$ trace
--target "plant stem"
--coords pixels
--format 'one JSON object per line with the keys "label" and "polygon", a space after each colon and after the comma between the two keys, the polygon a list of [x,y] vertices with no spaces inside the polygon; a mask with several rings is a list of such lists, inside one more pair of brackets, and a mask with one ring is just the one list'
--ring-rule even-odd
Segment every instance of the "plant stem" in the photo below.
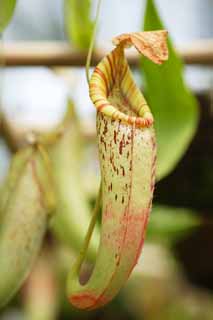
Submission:
{"label": "plant stem", "polygon": [[[79,273],[82,264],[85,258],[92,235],[96,222],[97,216],[100,210],[102,203],[102,199],[101,182],[100,184],[99,191],[93,211],[91,219],[85,239],[83,245],[73,269],[73,273]],[[99,0],[98,2],[95,20],[94,27],[91,39],[88,53],[86,63],[86,75],[88,86],[90,79],[89,70],[91,62],[92,52],[94,48],[95,38],[97,29],[98,19],[100,11],[101,3],[102,0]]]}
{"label": "plant stem", "polygon": [[100,186],[94,209],[93,210],[92,216],[91,219],[86,236],[84,240],[84,243],[77,259],[76,263],[74,267],[75,272],[78,273],[85,258],[90,241],[96,222],[98,213],[99,213],[102,203],[102,192],[101,183]]}
{"label": "plant stem", "polygon": [[[84,244],[78,258],[76,262],[75,268],[76,272],[79,272],[87,251],[92,234],[96,223],[96,219],[101,207],[102,203],[102,199],[101,182],[100,185],[99,190],[92,216],[86,236],[84,242]],[[90,79],[89,70],[91,62],[92,52],[94,48],[94,46],[96,34],[98,22],[99,12],[100,14],[101,1],[103,0],[99,0],[98,2],[96,14],[94,27],[87,57],[86,66],[86,75],[88,86]]]}
{"label": "plant stem", "polygon": [[87,83],[89,84],[90,77],[89,72],[89,70],[91,62],[92,52],[94,48],[94,46],[96,34],[98,22],[99,12],[100,14],[101,1],[103,0],[99,0],[98,2],[96,14],[95,20],[94,27],[91,40],[90,43],[89,49],[86,62],[86,73]]}

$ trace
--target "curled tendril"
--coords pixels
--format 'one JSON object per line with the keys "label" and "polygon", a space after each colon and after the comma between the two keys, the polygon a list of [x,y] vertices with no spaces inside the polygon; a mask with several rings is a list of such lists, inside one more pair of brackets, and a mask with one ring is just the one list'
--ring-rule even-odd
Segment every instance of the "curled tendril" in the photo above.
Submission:
{"label": "curled tendril", "polygon": [[102,193],[102,219],[100,243],[96,262],[90,278],[86,284],[80,284],[79,279],[79,273],[95,223],[97,213],[95,210],[83,249],[76,263],[73,267],[68,278],[67,290],[70,302],[79,309],[95,309],[108,303],[116,295],[131,273],[140,255],[143,244],[147,222],[151,208],[155,179],[156,157],[156,148],[155,133],[153,127],[153,117],[143,96],[134,81],[124,54],[124,49],[133,45],[139,52],[159,65],[168,58],[166,41],[167,31],[161,31],[147,32],[124,34],[115,38],[113,42],[117,47],[101,61],[95,69],[89,83],[90,97],[97,110],[97,128],[98,144],[102,183],[101,187]]}
{"label": "curled tendril", "polygon": [[[64,119],[58,128],[52,133],[53,137],[57,135],[58,131],[58,137],[53,144],[48,147],[53,173],[54,182],[56,190],[56,199],[57,197],[56,211],[52,218],[50,223],[51,227],[58,237],[73,249],[77,251],[81,249],[86,231],[88,227],[90,219],[90,210],[88,201],[84,193],[84,189],[81,182],[81,168],[80,164],[81,142],[81,136],[79,128],[79,124],[76,117],[73,104],[69,100],[67,111]],[[97,252],[99,235],[98,229],[95,228],[93,238],[91,242],[87,257],[90,261],[94,261]]]}

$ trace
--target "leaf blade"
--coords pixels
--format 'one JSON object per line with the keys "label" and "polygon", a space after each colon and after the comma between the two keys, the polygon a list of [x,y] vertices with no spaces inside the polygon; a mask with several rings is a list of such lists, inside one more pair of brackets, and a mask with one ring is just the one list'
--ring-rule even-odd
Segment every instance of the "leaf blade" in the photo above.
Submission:
{"label": "leaf blade", "polygon": [[196,212],[190,209],[186,208],[179,208],[162,205],[156,204],[158,205],[154,205],[150,218],[147,231],[147,240],[152,241],[161,241],[166,244],[171,245],[177,241],[182,237],[193,231],[196,228],[200,226],[202,222],[200,218],[196,213]]}
{"label": "leaf blade", "polygon": [[76,0],[65,0],[64,5],[64,11],[65,27],[70,44],[71,42],[76,48],[80,49],[85,50],[89,48],[89,46],[94,24],[90,17],[91,5],[91,0],[84,0],[80,1]]}
{"label": "leaf blade", "polygon": [[[185,84],[183,77],[183,65],[172,44],[170,38],[168,42],[169,54],[169,60],[159,67],[155,65],[146,59],[143,59],[141,63],[141,69],[144,74],[146,86],[146,96],[154,115],[158,146],[157,178],[159,180],[169,174],[174,168],[186,151],[196,131],[199,117],[198,114],[198,105],[195,98]],[[150,30],[163,29],[164,27],[158,14],[153,0],[147,0],[147,4],[145,13],[144,30]]]}
{"label": "leaf blade", "polygon": [[1,0],[0,3],[0,33],[2,33],[7,26],[10,21],[11,18],[13,14],[16,4],[16,0]]}

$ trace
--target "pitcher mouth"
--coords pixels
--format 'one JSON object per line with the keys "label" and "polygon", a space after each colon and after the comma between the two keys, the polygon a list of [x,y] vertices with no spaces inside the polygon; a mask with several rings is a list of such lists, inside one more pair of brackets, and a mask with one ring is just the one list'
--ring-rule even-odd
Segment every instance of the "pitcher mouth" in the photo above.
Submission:
{"label": "pitcher mouth", "polygon": [[153,123],[153,117],[145,99],[135,83],[127,61],[124,55],[123,48],[117,47],[101,61],[95,69],[91,78],[90,85],[90,97],[98,112],[102,113],[114,120],[119,120],[124,123],[138,127],[150,127]]}
{"label": "pitcher mouth", "polygon": [[161,64],[168,59],[168,50],[166,41],[167,37],[167,31],[163,30],[158,31],[142,32],[123,34],[113,39],[113,43],[117,47],[101,61],[95,69],[91,78],[90,85],[90,95],[91,99],[98,111],[115,120],[119,120],[122,122],[139,127],[148,127],[152,126],[154,120],[151,112],[143,95],[135,83],[127,61],[124,54],[124,49],[133,46],[137,49],[138,52],[152,61],[157,64]]}

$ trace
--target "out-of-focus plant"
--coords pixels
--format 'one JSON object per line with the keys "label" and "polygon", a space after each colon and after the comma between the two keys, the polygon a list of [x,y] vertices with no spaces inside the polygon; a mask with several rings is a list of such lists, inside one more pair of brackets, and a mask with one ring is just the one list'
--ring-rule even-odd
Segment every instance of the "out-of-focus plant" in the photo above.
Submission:
{"label": "out-of-focus plant", "polygon": [[25,284],[22,293],[22,299],[24,307],[25,314],[26,320],[53,320],[58,318],[59,304],[60,300],[59,291],[59,287],[57,269],[57,262],[55,259],[54,250],[51,250],[51,248],[46,248],[38,258],[34,266],[32,271]]}
{"label": "out-of-focus plant", "polygon": [[67,34],[69,42],[75,47],[79,49],[84,49],[84,50],[88,49],[90,42],[94,24],[90,17],[91,11],[91,0],[64,0],[64,14],[65,26],[65,30]]}
{"label": "out-of-focus plant", "polygon": [[[49,223],[51,230],[58,239],[76,253],[81,249],[86,232],[88,228],[91,216],[88,198],[83,185],[83,181],[81,173],[82,165],[82,153],[84,147],[83,138],[81,133],[79,120],[75,112],[74,104],[68,99],[66,112],[64,118],[53,130],[46,132],[34,132],[33,135],[45,145],[49,155],[52,171],[52,175],[56,191],[56,210]],[[27,130],[23,130],[12,123],[8,123],[6,118],[2,117],[2,122],[4,129],[4,134],[14,152],[26,146],[28,138],[32,134]],[[87,259],[91,261],[95,261],[99,240],[99,231],[97,226],[94,231],[87,254]]]}
{"label": "out-of-focus plant", "polygon": [[192,286],[185,278],[180,265],[178,264],[169,248],[158,243],[149,243],[145,245],[143,255],[138,264],[133,275],[132,275],[123,291],[124,304],[131,312],[134,316],[134,319],[158,320],[201,320],[199,319],[211,320],[213,315],[213,297],[212,292],[198,288]]}
{"label": "out-of-focus plant", "polygon": [[2,33],[7,26],[10,21],[11,18],[14,12],[14,11],[16,4],[16,0],[1,0],[0,3],[0,34]]}
{"label": "out-of-focus plant", "polygon": [[[141,71],[145,79],[145,95],[147,99],[154,116],[158,147],[157,172],[157,178],[158,180],[166,176],[172,171],[187,149],[196,131],[198,122],[198,106],[195,98],[186,85],[183,76],[183,65],[181,60],[174,48],[170,38],[168,43],[169,53],[169,60],[159,68],[148,60],[143,58],[141,61]],[[159,16],[153,0],[147,0],[144,21],[144,30],[156,30],[164,28]]]}
{"label": "out-of-focus plant", "polygon": [[201,219],[197,216],[193,210],[182,208],[169,207],[169,206],[154,205],[148,226],[147,231],[147,241],[159,242],[171,246],[182,237],[193,231],[195,228],[199,227],[201,223]]}
{"label": "out-of-focus plant", "polygon": [[20,288],[30,271],[41,246],[48,222],[49,215],[54,207],[54,196],[52,183],[47,165],[40,147],[28,147],[24,150],[19,151],[13,158],[9,172],[1,192],[0,203],[0,221],[1,219],[0,231],[0,307],[4,306]]}

